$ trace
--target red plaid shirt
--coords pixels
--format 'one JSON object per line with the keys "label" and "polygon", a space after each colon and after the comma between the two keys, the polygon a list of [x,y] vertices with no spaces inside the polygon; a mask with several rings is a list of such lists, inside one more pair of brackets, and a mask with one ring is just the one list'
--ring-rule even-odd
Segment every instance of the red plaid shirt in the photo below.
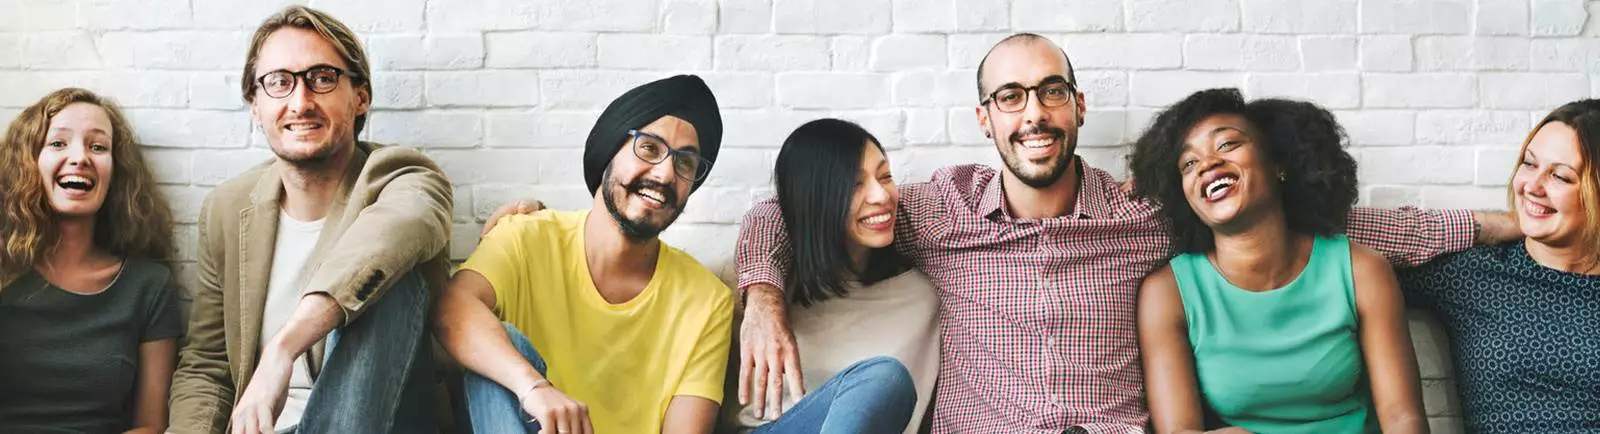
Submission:
{"label": "red plaid shirt", "polygon": [[[1155,205],[1128,197],[1108,173],[1080,163],[1083,175],[1074,215],[1044,219],[1014,219],[1006,208],[998,171],[978,165],[948,167],[935,173],[931,182],[902,185],[896,244],[937,284],[941,300],[942,366],[934,400],[934,433],[1059,433],[1079,429],[1095,433],[1142,433],[1148,421],[1136,327],[1136,297],[1143,278],[1170,258],[1171,241]],[[1358,209],[1350,215],[1349,234],[1354,240],[1387,254],[1393,263],[1415,266],[1434,256],[1471,247],[1476,231],[1469,212]],[[738,248],[741,290],[753,284],[770,284],[781,288],[791,255],[780,211],[772,199],[755,206],[745,217]]]}

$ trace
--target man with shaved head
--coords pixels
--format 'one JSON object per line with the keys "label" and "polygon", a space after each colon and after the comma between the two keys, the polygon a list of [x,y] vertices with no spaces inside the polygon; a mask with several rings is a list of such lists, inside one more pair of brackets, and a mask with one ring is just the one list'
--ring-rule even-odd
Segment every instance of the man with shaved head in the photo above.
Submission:
{"label": "man with shaved head", "polygon": [[[1145,432],[1148,421],[1136,326],[1136,302],[1141,279],[1170,259],[1171,240],[1154,204],[1129,197],[1112,176],[1074,155],[1087,106],[1066,53],[1045,37],[1024,33],[1009,36],[994,46],[979,66],[976,119],[1003,159],[1004,171],[979,164],[939,169],[929,182],[902,185],[895,245],[938,285],[941,300],[942,358],[931,423],[934,433],[1118,433]],[[746,316],[741,329],[741,391],[740,398],[776,407],[783,389],[798,396],[802,379],[782,292],[791,259],[780,210],[769,199],[746,214],[738,250],[740,288],[746,293]],[[1419,264],[1436,255],[1470,246],[1477,231],[1470,213],[1358,209],[1348,221],[1353,239],[1383,252],[1396,264]],[[1514,233],[1504,215],[1482,215],[1487,239]]]}

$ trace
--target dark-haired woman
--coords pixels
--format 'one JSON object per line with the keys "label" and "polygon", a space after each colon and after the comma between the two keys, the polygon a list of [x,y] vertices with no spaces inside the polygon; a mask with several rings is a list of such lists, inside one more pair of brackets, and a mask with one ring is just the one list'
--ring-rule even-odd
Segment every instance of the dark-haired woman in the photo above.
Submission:
{"label": "dark-haired woman", "polygon": [[787,138],[777,158],[775,172],[778,202],[782,209],[794,259],[788,281],[791,324],[800,350],[805,396],[797,402],[785,397],[784,402],[744,405],[733,418],[739,432],[770,433],[916,433],[929,400],[939,365],[938,298],[932,283],[892,249],[899,193],[878,140],[855,123],[834,119],[820,119],[800,126]]}
{"label": "dark-haired woman", "polygon": [[1527,239],[1520,242],[1481,246],[1436,260],[1424,266],[1399,272],[1408,301],[1437,312],[1448,331],[1465,424],[1468,432],[1600,433],[1600,100],[1588,99],[1565,104],[1548,114],[1527,136],[1518,155],[1508,187],[1508,206]]}
{"label": "dark-haired woman", "polygon": [[[1195,93],[1160,114],[1136,144],[1131,160],[1138,194],[1158,201],[1173,230],[1178,256],[1146,279],[1140,291],[1138,323],[1152,418],[1159,433],[1200,432],[1208,428],[1273,433],[1427,432],[1417,371],[1398,284],[1388,262],[1379,253],[1352,243],[1342,233],[1346,216],[1357,198],[1356,163],[1344,150],[1345,135],[1330,113],[1311,103],[1269,99],[1246,102],[1236,89],[1213,89]],[[1207,422],[1203,414],[1208,407],[1220,420]]]}

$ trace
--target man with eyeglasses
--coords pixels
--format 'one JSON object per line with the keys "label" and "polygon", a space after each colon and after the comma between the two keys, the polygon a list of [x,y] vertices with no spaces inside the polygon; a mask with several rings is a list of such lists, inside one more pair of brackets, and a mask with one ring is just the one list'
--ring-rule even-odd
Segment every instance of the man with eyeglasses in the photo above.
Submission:
{"label": "man with eyeglasses", "polygon": [[[940,169],[929,182],[902,185],[895,245],[940,288],[942,337],[941,369],[930,413],[933,433],[1138,433],[1146,431],[1148,420],[1136,320],[1137,296],[1143,277],[1170,259],[1171,240],[1154,204],[1130,197],[1115,179],[1074,155],[1087,106],[1066,53],[1043,36],[1020,32],[997,43],[978,66],[976,120],[1001,155],[1004,170],[971,164]],[[790,263],[781,213],[773,200],[758,204],[744,218],[737,254],[746,304],[741,333],[741,403],[748,399],[776,410],[784,389],[798,398],[801,373],[793,334],[787,323],[782,285]],[[1479,214],[1481,232],[1468,212],[1358,209],[1349,218],[1349,236],[1384,253],[1396,264],[1417,265],[1438,254],[1469,248],[1477,234],[1483,242],[1520,236],[1505,214]]]}
{"label": "man with eyeglasses", "polygon": [[545,210],[500,219],[445,288],[433,325],[442,345],[469,370],[462,386],[474,431],[487,433],[536,432],[551,434],[625,433],[709,433],[721,401],[731,334],[733,292],[691,256],[662,242],[657,236],[681,214],[690,194],[704,182],[719,151],[723,126],[715,97],[700,77],[680,75],[641,85],[614,99],[596,121],[587,139],[583,160],[584,178],[594,200],[588,211]]}
{"label": "man with eyeglasses", "polygon": [[438,432],[434,365],[427,326],[430,292],[441,290],[448,275],[447,245],[451,226],[452,188],[440,169],[417,150],[358,142],[372,98],[369,62],[354,32],[324,12],[293,5],[266,19],[256,32],[246,58],[241,85],[254,124],[261,129],[276,157],[216,187],[208,196],[199,217],[198,279],[188,337],[171,387],[171,433],[273,433]]}

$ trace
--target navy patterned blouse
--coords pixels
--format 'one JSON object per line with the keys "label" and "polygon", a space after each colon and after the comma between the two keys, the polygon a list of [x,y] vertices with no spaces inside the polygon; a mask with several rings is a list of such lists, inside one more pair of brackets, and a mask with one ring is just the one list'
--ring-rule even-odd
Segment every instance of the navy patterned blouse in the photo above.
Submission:
{"label": "navy patterned blouse", "polygon": [[1409,305],[1435,310],[1449,332],[1465,422],[1469,432],[1600,433],[1600,277],[1562,272],[1540,265],[1531,258],[1522,242],[1492,246],[1482,246],[1438,259],[1422,267],[1398,270]]}

